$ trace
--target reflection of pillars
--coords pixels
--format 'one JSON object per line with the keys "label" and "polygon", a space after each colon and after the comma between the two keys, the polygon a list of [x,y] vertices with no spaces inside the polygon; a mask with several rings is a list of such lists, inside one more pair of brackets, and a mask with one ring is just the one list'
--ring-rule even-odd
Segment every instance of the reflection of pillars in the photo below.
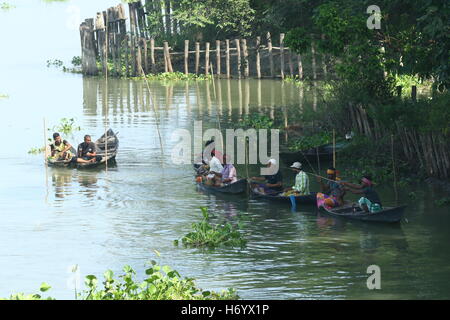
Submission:
{"label": "reflection of pillars", "polygon": [[134,112],[138,112],[139,111],[138,108],[139,103],[138,100],[138,86],[139,82],[136,81],[132,83],[133,85],[133,91],[132,89],[133,95],[133,100],[134,104],[133,108]]}
{"label": "reflection of pillars", "polygon": [[317,111],[317,98],[318,100],[317,93],[317,83],[315,80],[313,83],[313,110],[316,111]]}
{"label": "reflection of pillars", "polygon": [[242,84],[240,78],[238,81],[238,91],[239,107],[239,119],[243,118],[242,117],[243,110],[242,97]]}
{"label": "reflection of pillars", "polygon": [[250,96],[250,88],[249,81],[247,78],[245,81],[245,102],[244,104],[245,108],[245,112],[248,116],[249,112]]}
{"label": "reflection of pillars", "polygon": [[198,107],[198,112],[199,116],[202,116],[203,111],[202,109],[202,105],[200,97],[200,91],[198,81],[196,83],[196,104]]}
{"label": "reflection of pillars", "polygon": [[164,86],[165,90],[165,107],[166,113],[169,108],[169,87],[168,85]]}
{"label": "reflection of pillars", "polygon": [[83,81],[83,104],[84,112],[89,114],[93,114],[96,115],[98,106],[97,104],[98,98],[98,93],[101,92],[100,84],[98,80],[93,81],[89,78],[84,76]]}
{"label": "reflection of pillars", "polygon": [[262,113],[261,112],[262,101],[261,90],[261,80],[256,80],[258,81],[257,88],[257,100],[258,112]]}
{"label": "reflection of pillars", "polygon": [[139,84],[139,96],[140,106],[138,106],[138,110],[144,111],[145,110],[144,103],[144,93],[143,89],[144,83],[140,81]]}
{"label": "reflection of pillars", "polygon": [[220,80],[218,81],[217,82],[217,97],[218,101],[217,102],[219,110],[219,115],[222,116],[222,94],[221,85],[222,81]]}
{"label": "reflection of pillars", "polygon": [[211,116],[212,112],[212,106],[211,99],[210,88],[209,81],[205,81],[206,99],[207,107],[208,111],[208,115]]}
{"label": "reflection of pillars", "polygon": [[127,113],[130,114],[131,112],[131,93],[130,86],[132,85],[132,81],[128,81],[127,84],[126,92],[127,106]]}
{"label": "reflection of pillars", "polygon": [[232,111],[231,94],[231,82],[228,78],[227,83],[227,93],[228,109],[228,113],[230,120],[232,115]]}
{"label": "reflection of pillars", "polygon": [[190,115],[191,111],[190,101],[189,90],[189,83],[190,82],[186,81],[185,86],[185,101],[188,115]]}

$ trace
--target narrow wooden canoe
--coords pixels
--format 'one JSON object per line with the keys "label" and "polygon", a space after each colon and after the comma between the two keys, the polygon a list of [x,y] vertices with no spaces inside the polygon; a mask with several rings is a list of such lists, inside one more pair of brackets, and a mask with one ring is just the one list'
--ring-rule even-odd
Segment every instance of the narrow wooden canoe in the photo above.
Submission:
{"label": "narrow wooden canoe", "polygon": [[[106,161],[114,163],[118,151],[119,141],[116,133],[114,133],[112,129],[109,129],[106,134],[107,135],[103,134],[95,143],[97,150],[97,155],[102,157],[100,161],[91,163],[76,163],[75,160],[46,160],[47,165],[51,167],[63,167],[85,169],[95,168],[104,165]],[[76,155],[76,150],[72,148],[72,152]],[[105,136],[108,139],[106,144]]]}
{"label": "narrow wooden canoe", "polygon": [[208,186],[202,183],[197,183],[198,188],[204,191],[212,192],[225,193],[234,194],[238,194],[246,192],[247,186],[247,179],[241,179],[236,182],[219,187],[212,186]]}
{"label": "narrow wooden canoe", "polygon": [[364,211],[359,207],[355,207],[356,211],[353,213],[353,207],[349,205],[346,205],[341,207],[331,209],[327,209],[323,207],[320,208],[321,211],[331,216],[335,217],[339,217],[362,221],[373,222],[379,222],[396,223],[400,221],[403,216],[406,206],[390,207],[384,207],[383,210],[379,211],[375,213],[368,213]]}
{"label": "narrow wooden canoe", "polygon": [[[251,190],[252,197],[268,200],[268,201],[281,202],[289,204],[291,203],[290,197],[277,195],[269,195],[258,192],[252,189]],[[316,192],[312,192],[308,195],[295,196],[296,203],[299,204],[310,204],[314,205],[316,202]]]}

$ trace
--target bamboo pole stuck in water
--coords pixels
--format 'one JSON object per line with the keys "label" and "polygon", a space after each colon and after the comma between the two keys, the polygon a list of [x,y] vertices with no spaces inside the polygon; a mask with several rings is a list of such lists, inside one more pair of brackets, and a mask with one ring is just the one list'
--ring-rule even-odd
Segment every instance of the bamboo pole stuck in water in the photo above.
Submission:
{"label": "bamboo pole stuck in water", "polygon": [[201,43],[197,42],[195,44],[195,74],[198,75],[199,71],[200,53],[200,44]]}
{"label": "bamboo pole stuck in water", "polygon": [[256,68],[257,78],[260,79],[261,77],[261,73],[260,56],[260,52],[261,38],[258,36],[256,39]]}
{"label": "bamboo pole stuck in water", "polygon": [[229,80],[230,76],[230,46],[229,39],[226,39],[226,76]]}
{"label": "bamboo pole stuck in water", "polygon": [[[210,44],[211,43],[207,42],[205,44],[205,75],[207,76],[209,73],[209,67],[210,49]],[[213,74],[212,75],[213,77]]]}
{"label": "bamboo pole stuck in water", "polygon": [[221,42],[220,40],[216,40],[216,64],[217,68],[216,73],[218,77],[220,77],[221,71]]}
{"label": "bamboo pole stuck in water", "polygon": [[184,70],[186,75],[188,75],[189,71],[188,65],[189,55],[189,40],[185,40],[184,57]]}
{"label": "bamboo pole stuck in water", "polygon": [[280,64],[281,72],[280,70],[281,79],[283,80],[285,76],[284,71],[284,38],[285,34],[283,33],[281,33],[280,36]]}
{"label": "bamboo pole stuck in water", "polygon": [[156,68],[155,55],[155,51],[154,38],[151,38],[150,41],[150,53],[151,69],[152,73],[156,73]]}
{"label": "bamboo pole stuck in water", "polygon": [[240,45],[240,41],[239,39],[235,39],[235,43],[237,52],[237,68],[238,78],[241,78],[241,58]]}
{"label": "bamboo pole stuck in water", "polygon": [[274,69],[273,52],[271,36],[270,32],[267,32],[267,39],[269,58],[270,72],[270,76],[273,77],[274,77]]}
{"label": "bamboo pole stuck in water", "polygon": [[247,43],[246,39],[242,39],[242,48],[244,60],[244,77],[248,78],[249,76],[249,63],[248,54]]}

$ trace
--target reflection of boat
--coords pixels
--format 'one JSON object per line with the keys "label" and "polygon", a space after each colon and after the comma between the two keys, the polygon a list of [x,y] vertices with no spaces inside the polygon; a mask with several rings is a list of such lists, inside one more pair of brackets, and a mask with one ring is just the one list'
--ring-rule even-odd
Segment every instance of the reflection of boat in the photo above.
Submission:
{"label": "reflection of boat", "polygon": [[[264,194],[252,189],[251,192],[252,196],[254,197],[276,202],[284,202],[290,204],[291,202],[290,197],[286,196],[274,195],[270,195]],[[295,196],[296,203],[299,204],[315,204],[316,202],[316,192],[311,192],[310,195]]]}
{"label": "reflection of boat", "polygon": [[[280,157],[286,165],[290,165],[295,162],[301,162],[305,160],[305,159],[309,162],[317,162],[317,158],[319,158],[319,161],[327,161],[333,159],[333,144],[332,143],[304,150],[297,151],[291,152],[280,152]],[[348,144],[348,141],[336,142],[336,152],[338,152],[345,148]]]}
{"label": "reflection of boat", "polygon": [[[86,169],[98,167],[105,164],[107,161],[114,163],[118,151],[119,141],[117,135],[110,128],[106,134],[106,137],[104,133],[95,143],[97,151],[97,156],[101,157],[100,161],[89,163],[75,163],[74,158],[70,160],[55,160],[47,159],[46,162],[48,166],[53,167],[69,167],[73,168]],[[72,152],[76,155],[76,151],[72,148]]]}
{"label": "reflection of boat", "polygon": [[324,212],[335,217],[341,217],[356,220],[371,222],[387,222],[392,223],[399,222],[403,216],[406,206],[390,207],[384,207],[383,210],[373,213],[363,211],[361,208],[348,205],[344,205],[344,206],[332,209],[328,209],[322,206],[319,208]]}
{"label": "reflection of boat", "polygon": [[241,179],[233,183],[218,187],[216,186],[208,186],[203,183],[197,183],[198,188],[205,191],[212,192],[226,193],[233,194],[237,194],[246,192],[247,184],[247,179]]}

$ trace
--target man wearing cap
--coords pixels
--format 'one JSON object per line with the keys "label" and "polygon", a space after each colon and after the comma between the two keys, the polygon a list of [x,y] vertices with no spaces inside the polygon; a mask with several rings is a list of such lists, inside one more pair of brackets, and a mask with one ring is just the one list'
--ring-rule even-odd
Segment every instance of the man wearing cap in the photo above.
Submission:
{"label": "man wearing cap", "polygon": [[341,183],[336,181],[337,180],[336,169],[332,167],[327,169],[327,180],[324,184],[321,177],[317,180],[320,183],[322,192],[317,193],[317,206],[319,207],[323,206],[329,209],[335,207],[343,205],[345,192]]}
{"label": "man wearing cap", "polygon": [[359,199],[358,203],[362,210],[373,213],[380,211],[382,208],[381,202],[378,193],[374,190],[372,180],[370,176],[366,175],[361,178],[361,185],[344,182],[341,183],[347,188],[344,189],[356,194],[362,194],[363,196]]}
{"label": "man wearing cap", "polygon": [[273,168],[274,173],[270,175],[266,175],[258,177],[252,177],[251,180],[258,181],[266,181],[266,183],[254,184],[251,186],[256,188],[260,193],[275,195],[283,191],[282,184],[282,176],[281,172],[277,166],[277,161],[274,159],[270,159],[267,163],[267,168]]}
{"label": "man wearing cap", "polygon": [[293,187],[285,189],[284,192],[285,190],[284,196],[297,195],[308,195],[310,194],[309,187],[309,179],[307,175],[302,169],[302,164],[299,162],[294,162],[290,167],[293,171],[297,173],[295,179],[295,183]]}

